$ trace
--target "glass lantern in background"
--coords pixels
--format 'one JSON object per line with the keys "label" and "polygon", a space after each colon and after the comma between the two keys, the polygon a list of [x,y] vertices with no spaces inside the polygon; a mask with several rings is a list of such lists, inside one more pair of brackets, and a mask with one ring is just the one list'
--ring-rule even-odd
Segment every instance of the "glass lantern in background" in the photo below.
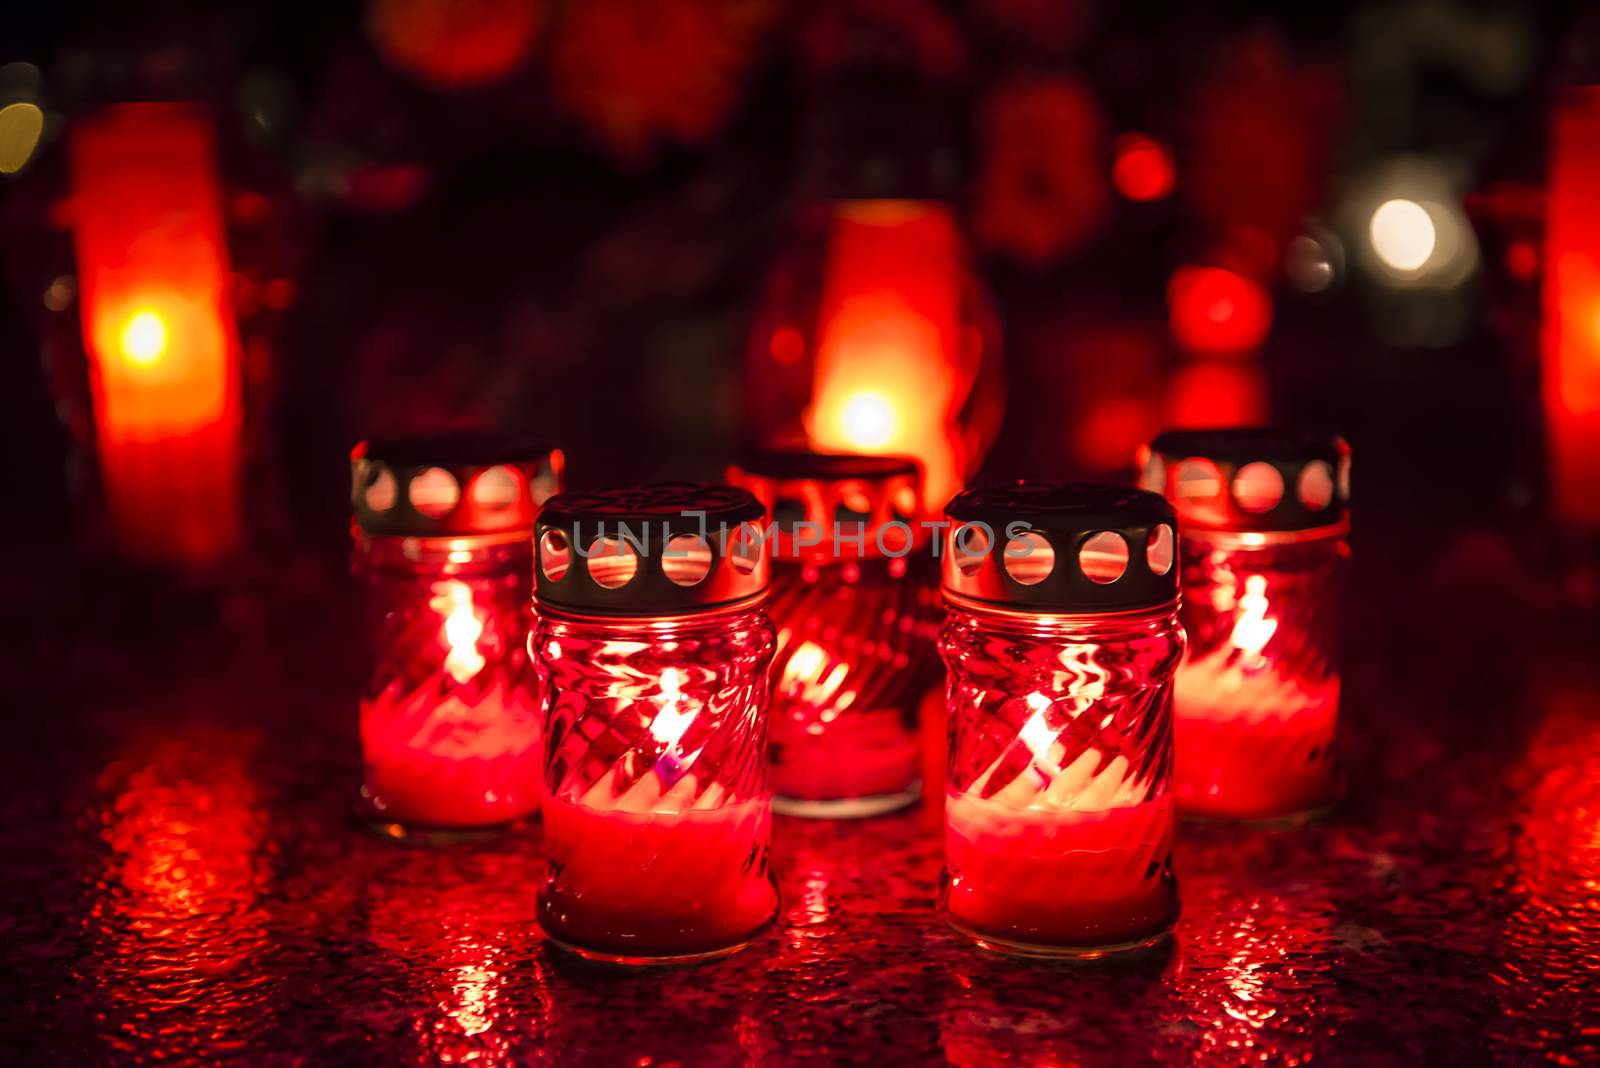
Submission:
{"label": "glass lantern in background", "polygon": [[1141,486],[1166,494],[1180,520],[1184,626],[1190,643],[1176,683],[1176,794],[1184,811],[1212,817],[1275,821],[1308,816],[1334,802],[1339,791],[1335,743],[1341,678],[1335,653],[1340,599],[1347,563],[1349,448],[1339,437],[1268,428],[1165,432],[1139,453]]}
{"label": "glass lantern in background", "polygon": [[786,251],[771,274],[746,354],[745,373],[746,436],[758,446],[807,449],[819,452],[917,457],[923,468],[922,515],[933,517],[976,469],[998,431],[1003,404],[998,327],[987,297],[974,272],[951,205],[943,200],[867,197],[815,200],[798,214]]}
{"label": "glass lantern in background", "polygon": [[537,526],[536,627],[530,644],[549,689],[544,759],[544,844],[548,869],[537,901],[541,924],[552,942],[588,958],[635,965],[716,957],[741,949],[773,921],[777,892],[768,868],[771,815],[766,705],[776,635],[766,613],[769,563],[764,507],[749,493],[732,487],[667,484],[557,497],[542,512]]}
{"label": "glass lantern in background", "polygon": [[901,808],[921,797],[916,701],[931,666],[937,615],[921,554],[929,527],[918,524],[920,475],[915,462],[896,458],[790,452],[759,454],[729,472],[729,481],[753,492],[773,516],[771,616],[778,631],[770,720],[776,809],[787,814],[825,818],[865,817]]}
{"label": "glass lantern in background", "polygon": [[562,453],[476,433],[364,442],[352,452],[355,570],[366,582],[371,669],[362,697],[360,729],[365,775],[361,796],[363,812],[374,826],[391,837],[489,828],[533,815],[539,808],[539,737],[542,717],[536,676],[528,656],[533,520],[543,502],[560,488]]}
{"label": "glass lantern in background", "polygon": [[69,127],[70,208],[79,280],[82,331],[89,364],[100,480],[117,544],[130,557],[158,564],[210,567],[231,554],[241,541],[240,492],[244,454],[240,352],[213,127],[202,109],[171,103],[119,104]]}
{"label": "glass lantern in background", "polygon": [[948,671],[949,756],[945,813],[946,864],[938,904],[949,925],[988,949],[1039,957],[1091,957],[1152,945],[1168,935],[1180,909],[1171,857],[1174,814],[1171,790],[1173,674],[1182,654],[1173,511],[1160,496],[1135,490],[1083,484],[1021,483],[964,492],[951,501],[942,576],[948,611],[940,646]]}

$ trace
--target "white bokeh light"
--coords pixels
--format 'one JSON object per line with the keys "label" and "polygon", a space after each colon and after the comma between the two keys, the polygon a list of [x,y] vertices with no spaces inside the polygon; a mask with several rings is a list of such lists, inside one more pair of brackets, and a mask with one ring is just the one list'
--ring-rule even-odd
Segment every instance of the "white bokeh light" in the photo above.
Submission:
{"label": "white bokeh light", "polygon": [[1412,200],[1396,198],[1385,201],[1373,212],[1369,227],[1369,234],[1375,252],[1384,265],[1397,271],[1416,272],[1425,266],[1434,253],[1438,240],[1435,224],[1426,208]]}

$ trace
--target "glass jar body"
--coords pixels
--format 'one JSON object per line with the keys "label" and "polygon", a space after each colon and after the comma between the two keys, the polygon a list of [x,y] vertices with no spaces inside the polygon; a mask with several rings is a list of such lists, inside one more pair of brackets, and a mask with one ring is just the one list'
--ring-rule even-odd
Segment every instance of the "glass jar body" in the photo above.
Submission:
{"label": "glass jar body", "polygon": [[1172,678],[1185,641],[1173,606],[1117,614],[1064,616],[951,606],[940,639],[948,673],[949,754],[945,814],[946,863],[938,904],[949,924],[987,948],[1033,956],[1092,956],[1149,945],[1168,934],[1179,913],[1177,882],[1172,869]]}
{"label": "glass jar body", "polygon": [[763,607],[651,620],[579,618],[541,611],[531,644],[549,689],[544,760],[546,876],[539,892],[538,913],[546,933],[564,947],[591,958],[623,963],[646,963],[718,956],[744,947],[773,920],[778,898],[769,870],[771,795],[768,758],[767,702],[775,633]]}
{"label": "glass jar body", "polygon": [[1343,526],[1326,530],[1266,535],[1185,531],[1180,540],[1184,597],[1182,619],[1190,644],[1177,676],[1175,792],[1184,811],[1212,817],[1259,820],[1293,819],[1316,812],[1336,800],[1339,789],[1335,747],[1340,681],[1336,655],[1338,604],[1350,551]]}
{"label": "glass jar body", "polygon": [[826,818],[869,816],[900,808],[920,797],[916,712],[917,686],[933,663],[935,617],[931,590],[905,557],[822,562],[774,561],[770,610],[778,635],[773,672],[771,735],[774,785],[779,812]]}
{"label": "glass jar body", "polygon": [[355,571],[365,579],[371,666],[361,700],[360,727],[364,767],[363,808],[377,826],[394,835],[429,829],[453,830],[490,827],[533,815],[539,808],[539,739],[542,718],[537,680],[525,643],[530,621],[531,544],[527,534],[422,539],[358,534]]}

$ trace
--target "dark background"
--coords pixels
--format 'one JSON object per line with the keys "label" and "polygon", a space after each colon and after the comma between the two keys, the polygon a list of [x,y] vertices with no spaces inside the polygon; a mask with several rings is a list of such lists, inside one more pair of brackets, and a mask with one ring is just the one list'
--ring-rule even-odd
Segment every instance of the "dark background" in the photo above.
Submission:
{"label": "dark background", "polygon": [[[767,276],[798,206],[884,158],[904,177],[938,153],[1003,325],[1008,416],[981,476],[1124,476],[1112,458],[1175,416],[1172,380],[1185,357],[1167,329],[1167,280],[1181,264],[1246,264],[1275,300],[1265,344],[1231,362],[1264,377],[1270,417],[1340,428],[1354,443],[1365,522],[1457,526],[1538,506],[1542,491],[1537,399],[1538,264],[1506,267],[1513,244],[1536,250],[1545,111],[1554,91],[1583,72],[1590,39],[1569,5],[1495,3],[1253,4],[936,3],[931,0],[604,2],[391,0],[357,5],[15,4],[5,17],[1,62],[27,62],[49,126],[29,166],[0,182],[6,287],[0,296],[1,416],[10,485],[31,519],[8,535],[59,547],[93,541],[93,473],[76,305],[47,311],[40,294],[72,269],[69,239],[50,214],[66,193],[63,130],[73,119],[115,99],[199,99],[213,111],[221,141],[247,378],[254,540],[337,550],[343,536],[344,453],[364,433],[477,423],[532,432],[567,449],[575,485],[715,473],[740,438],[739,366]],[[1392,290],[1359,266],[1361,227],[1346,207],[1399,157],[1438,171],[1478,235],[1478,269],[1446,293]],[[1146,204],[1124,199],[1110,182],[1115,143],[1132,130],[1171,146],[1177,179],[1173,195]],[[1307,231],[1344,243],[1332,286],[1308,295],[1285,279],[1283,249]],[[1110,404],[1112,433],[1091,429]]]}

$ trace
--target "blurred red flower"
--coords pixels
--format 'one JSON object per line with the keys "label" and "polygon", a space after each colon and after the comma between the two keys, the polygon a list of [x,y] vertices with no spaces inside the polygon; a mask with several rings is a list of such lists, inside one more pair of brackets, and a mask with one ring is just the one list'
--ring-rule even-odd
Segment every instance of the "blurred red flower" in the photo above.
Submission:
{"label": "blurred red flower", "polygon": [[542,0],[372,0],[368,12],[368,31],[377,50],[392,66],[442,89],[468,89],[503,80],[527,58],[542,21]]}
{"label": "blurred red flower", "polygon": [[1029,265],[1040,266],[1080,247],[1100,231],[1107,218],[1111,199],[1105,161],[1105,123],[1095,95],[1083,81],[1069,76],[1027,76],[1001,83],[982,105],[982,149],[974,230],[977,239],[987,247],[1013,256]]}
{"label": "blurred red flower", "polygon": [[1003,34],[1011,45],[1048,55],[1062,55],[1073,51],[1083,42],[1093,22],[1094,11],[1091,0],[988,0],[977,6],[977,14]]}
{"label": "blurred red flower", "polygon": [[771,0],[583,0],[568,7],[560,25],[553,60],[554,93],[559,106],[586,122],[617,155],[631,162],[644,158],[665,138],[695,143],[711,134],[725,118],[736,100],[738,81],[751,60],[756,40],[775,14]]}
{"label": "blurred red flower", "polygon": [[967,68],[967,48],[962,28],[949,12],[930,0],[811,0],[798,7],[800,22],[796,36],[801,59],[810,67],[823,73],[852,65],[866,55],[905,64],[933,82],[952,82]]}
{"label": "blurred red flower", "polygon": [[[1287,43],[1274,31],[1259,31],[1236,40],[1223,49],[1215,70],[1196,92],[1189,109],[1192,116],[1184,168],[1184,192],[1194,210],[1219,233],[1264,234],[1272,260],[1319,201],[1342,98],[1342,85],[1331,65],[1304,62],[1291,55]],[[1251,265],[1258,270],[1270,271],[1270,263]]]}

